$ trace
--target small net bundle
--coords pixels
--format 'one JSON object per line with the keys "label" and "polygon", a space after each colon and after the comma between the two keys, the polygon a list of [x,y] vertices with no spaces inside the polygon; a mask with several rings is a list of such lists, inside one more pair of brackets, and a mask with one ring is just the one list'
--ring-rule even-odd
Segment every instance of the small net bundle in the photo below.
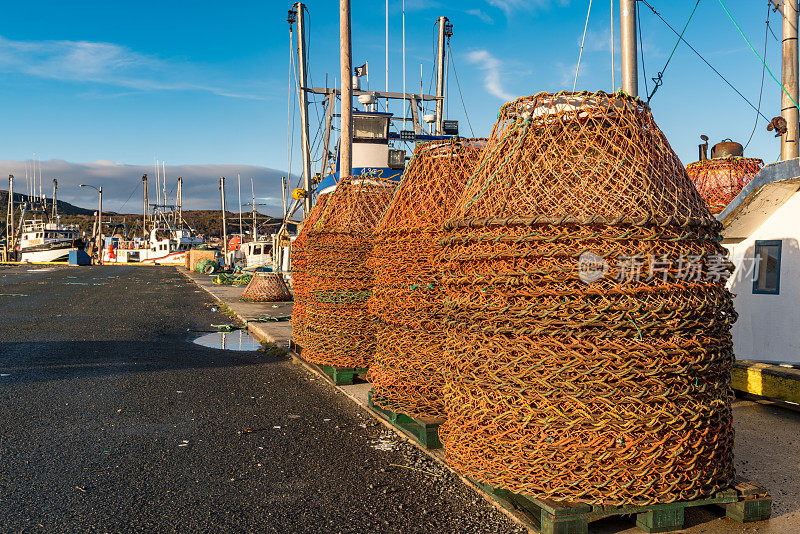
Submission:
{"label": "small net bundle", "polygon": [[255,272],[249,283],[241,295],[241,300],[252,302],[292,301],[292,295],[285,282],[282,275],[278,273]]}
{"label": "small net bundle", "polygon": [[373,244],[372,233],[389,204],[397,186],[396,182],[357,177],[341,179],[320,217],[309,233],[306,252],[307,256],[308,288],[306,311],[307,343],[302,356],[312,363],[342,368],[365,369],[369,367],[375,347],[375,324],[366,306],[372,287],[373,274],[367,263]]}
{"label": "small net bundle", "polygon": [[696,499],[727,487],[734,478],[730,374],[733,358],[730,328],[737,317],[724,283],[732,268],[719,241],[719,227],[643,102],[626,94],[584,93],[535,94],[504,105],[483,157],[445,226],[442,259],[448,338],[445,398],[448,419],[439,430],[448,462],[466,475],[485,483],[537,498],[600,504],[648,504]]}
{"label": "small net bundle", "polygon": [[375,244],[370,262],[375,272],[375,287],[368,303],[377,320],[377,343],[374,359],[368,377],[374,388],[373,401],[380,407],[415,417],[439,418],[444,416],[442,367],[444,348],[443,312],[436,258],[440,252],[441,226],[474,169],[486,139],[456,139],[429,143],[417,147],[397,193],[375,232]]}
{"label": "small net bundle", "polygon": [[730,157],[709,159],[692,163],[686,167],[687,172],[701,195],[707,203],[712,214],[719,214],[741,191],[763,167],[762,159],[728,156]]}
{"label": "small net bundle", "polygon": [[291,253],[292,263],[292,276],[294,300],[291,317],[292,335],[293,341],[301,347],[305,347],[307,342],[305,317],[306,319],[306,303],[308,292],[307,256],[306,252],[310,229],[319,219],[330,196],[329,194],[322,194],[318,198],[296,238],[292,243]]}

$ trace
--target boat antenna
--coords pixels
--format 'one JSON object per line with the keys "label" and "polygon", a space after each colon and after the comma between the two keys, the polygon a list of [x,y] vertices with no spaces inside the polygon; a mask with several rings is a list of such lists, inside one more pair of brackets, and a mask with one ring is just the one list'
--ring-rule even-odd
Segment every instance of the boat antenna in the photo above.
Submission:
{"label": "boat antenna", "polygon": [[[385,5],[385,89],[388,94],[389,91],[389,2],[390,1],[386,0]],[[386,100],[386,108],[387,114],[389,111],[389,104],[390,100],[388,97]]]}
{"label": "boat antenna", "polygon": [[55,219],[57,218],[57,183],[58,185],[57,179],[53,179],[53,185],[52,208],[52,218]]}
{"label": "boat antenna", "polygon": [[406,41],[405,20],[406,16],[405,11],[405,0],[403,0],[402,5],[402,70],[403,108],[403,125],[402,130],[406,129],[407,108],[406,91]]}

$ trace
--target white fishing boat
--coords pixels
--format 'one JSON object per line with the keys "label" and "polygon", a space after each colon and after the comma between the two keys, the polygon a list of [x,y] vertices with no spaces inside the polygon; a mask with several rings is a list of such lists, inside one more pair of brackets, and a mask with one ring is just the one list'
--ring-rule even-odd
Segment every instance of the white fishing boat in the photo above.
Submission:
{"label": "white fishing boat", "polygon": [[40,219],[29,219],[23,221],[22,230],[17,249],[19,254],[20,261],[27,262],[45,262],[66,261],[70,251],[82,250],[84,245],[77,225],[66,225],[59,222],[50,222]]}

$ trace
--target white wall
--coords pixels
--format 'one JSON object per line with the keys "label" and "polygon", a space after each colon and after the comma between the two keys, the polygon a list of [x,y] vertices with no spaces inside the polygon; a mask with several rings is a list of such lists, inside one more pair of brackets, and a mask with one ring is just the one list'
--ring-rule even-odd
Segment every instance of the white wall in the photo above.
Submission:
{"label": "white wall", "polygon": [[[734,245],[726,244],[736,268],[729,284],[731,291],[735,296],[734,304],[739,317],[732,330],[736,359],[800,363],[800,193],[796,193],[747,239]],[[778,295],[762,294],[753,294],[752,275],[745,271],[752,268],[756,240],[782,240]]]}

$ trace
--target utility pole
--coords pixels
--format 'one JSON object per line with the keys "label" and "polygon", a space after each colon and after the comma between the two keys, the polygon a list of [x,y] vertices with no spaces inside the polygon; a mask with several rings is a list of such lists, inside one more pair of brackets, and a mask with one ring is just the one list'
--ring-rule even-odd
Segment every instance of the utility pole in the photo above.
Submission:
{"label": "utility pole", "polygon": [[225,191],[224,187],[225,183],[225,178],[220,176],[219,186],[221,198],[222,218],[223,243],[222,244],[223,267],[227,268],[227,243],[226,212],[226,208]]}
{"label": "utility pole", "polygon": [[782,41],[782,65],[781,82],[785,89],[781,94],[781,115],[786,122],[787,131],[781,137],[781,160],[784,161],[800,157],[800,144],[797,137],[800,133],[800,118],[797,106],[800,101],[800,89],[798,82],[798,0],[783,0]]}
{"label": "utility pole", "polygon": [[353,73],[352,64],[351,24],[350,5],[350,0],[340,0],[340,49],[341,99],[341,124],[339,178],[349,177],[352,173],[352,99],[353,95],[352,82]]}
{"label": "utility pole", "polygon": [[98,234],[97,238],[98,242],[98,258],[102,258],[102,244],[103,246],[102,237],[102,185],[98,189],[99,196],[98,213]]}
{"label": "utility pole", "polygon": [[638,86],[637,41],[636,20],[636,0],[620,0],[620,12],[621,64],[622,90],[632,96],[639,97]]}
{"label": "utility pole", "polygon": [[148,175],[144,173],[142,177],[143,189],[143,237],[147,239],[147,233],[148,211],[149,208]]}
{"label": "utility pole", "polygon": [[444,75],[446,62],[445,37],[445,30],[449,22],[448,17],[440,16],[438,20],[437,62],[436,96],[437,96],[435,109],[436,115],[436,135],[443,135],[443,120]]}
{"label": "utility pole", "polygon": [[304,216],[308,216],[310,212],[312,199],[311,190],[311,160],[309,138],[308,103],[307,88],[307,65],[304,14],[304,4],[298,1],[295,5],[297,20],[297,34],[298,60],[300,91],[301,137],[303,165],[303,188],[306,192],[306,196],[304,202]]}

